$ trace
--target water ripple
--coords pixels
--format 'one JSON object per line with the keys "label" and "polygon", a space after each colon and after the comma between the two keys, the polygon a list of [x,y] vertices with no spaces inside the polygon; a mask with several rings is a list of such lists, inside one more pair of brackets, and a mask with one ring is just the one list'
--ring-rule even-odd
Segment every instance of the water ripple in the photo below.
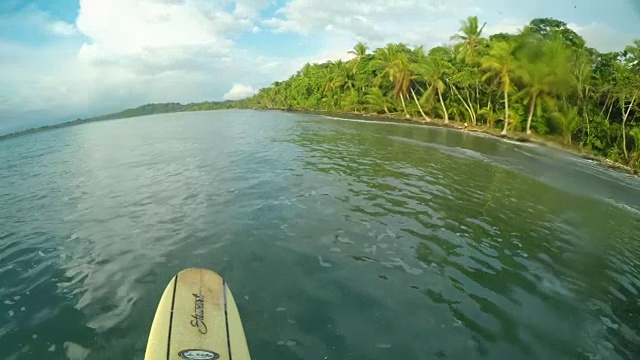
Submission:
{"label": "water ripple", "polygon": [[[574,358],[632,359],[639,356],[640,230],[634,183],[610,181],[617,176],[543,150],[447,130],[364,122],[349,122],[273,112],[234,112],[165,115],[85,125],[1,141],[0,147],[0,358],[17,359],[44,358],[142,358],[148,330],[159,297],[173,273],[190,266],[210,267],[223,274],[234,290],[252,352],[269,358],[292,359],[317,357],[367,359],[404,358],[503,359]],[[557,173],[560,163],[569,175]],[[628,197],[619,201],[622,186]]]}

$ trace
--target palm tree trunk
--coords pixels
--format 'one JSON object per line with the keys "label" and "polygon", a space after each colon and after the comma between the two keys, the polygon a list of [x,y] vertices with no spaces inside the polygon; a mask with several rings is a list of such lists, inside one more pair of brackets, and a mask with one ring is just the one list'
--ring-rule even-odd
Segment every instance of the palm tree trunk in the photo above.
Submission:
{"label": "palm tree trunk", "polygon": [[[473,105],[470,98],[468,89],[466,92],[467,98],[471,111],[472,121],[472,123],[475,127],[477,124],[477,119],[476,110],[473,109]],[[479,104],[477,104],[478,106],[477,111],[479,111]]]}
{"label": "palm tree trunk", "polygon": [[432,120],[426,116],[417,98],[413,89],[412,88],[410,89],[413,96],[415,102],[418,107],[420,112],[425,120],[425,121],[429,122]]}
{"label": "palm tree trunk", "polygon": [[583,116],[585,117],[587,125],[587,139],[590,139],[590,124],[589,115],[586,108],[586,100],[583,106]]}
{"label": "palm tree trunk", "polygon": [[607,122],[609,121],[613,106],[614,101],[612,101],[608,112],[606,120]]}
{"label": "palm tree trunk", "polygon": [[505,84],[504,90],[505,110],[505,118],[504,127],[501,133],[502,135],[506,135],[507,133],[509,117],[509,113],[508,94],[508,84]]}
{"label": "palm tree trunk", "polygon": [[601,111],[601,115],[604,115],[604,112],[609,102],[610,94],[608,93],[603,107]]}
{"label": "palm tree trunk", "polygon": [[634,104],[637,94],[636,92],[633,97],[629,106],[625,114],[624,109],[624,105],[623,108],[622,131],[623,143],[623,150],[625,157],[626,160],[628,160],[628,153],[626,147],[626,134],[625,125],[629,115],[630,111]]}
{"label": "palm tree trunk", "polygon": [[[454,92],[458,97],[461,101],[469,113],[472,120],[472,124],[475,125],[475,120],[472,108],[470,108],[474,105],[470,102],[469,101],[470,106],[467,105],[467,104],[452,84],[451,86],[452,92]],[[467,91],[467,95],[468,97],[468,93]]]}
{"label": "palm tree trunk", "polygon": [[408,118],[410,117],[407,111],[403,96],[403,95],[401,92],[400,95],[401,103],[402,103],[405,116]]}
{"label": "palm tree trunk", "polygon": [[538,94],[534,93],[531,100],[528,118],[526,129],[526,132],[527,134],[531,134],[531,128],[530,130],[532,118],[535,107],[535,104],[537,95]]}
{"label": "palm tree trunk", "polygon": [[444,113],[444,123],[447,124],[449,123],[448,113],[445,105],[443,101],[442,95],[440,90],[439,87],[436,87],[437,89],[441,105],[443,109]]}
{"label": "palm tree trunk", "polygon": [[479,83],[476,79],[476,100],[477,110],[475,111],[480,111],[480,107],[479,92]]}

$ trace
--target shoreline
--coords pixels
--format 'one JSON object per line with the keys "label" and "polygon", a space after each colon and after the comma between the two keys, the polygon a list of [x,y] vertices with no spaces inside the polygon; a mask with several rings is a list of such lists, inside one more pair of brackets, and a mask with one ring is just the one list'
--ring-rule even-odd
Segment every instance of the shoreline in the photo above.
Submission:
{"label": "shoreline", "polygon": [[[406,117],[399,113],[389,114],[332,111],[271,108],[255,108],[238,107],[238,108],[202,110],[194,110],[171,112],[165,113],[185,113],[205,111],[236,110],[279,111],[283,112],[320,115],[330,115],[348,117],[355,119],[380,121],[387,120],[391,123],[405,123],[430,127],[445,128],[487,135],[499,139],[506,139],[522,143],[530,143],[551,148],[571,154],[586,160],[594,161],[606,168],[640,178],[640,171],[612,161],[574,146],[567,146],[549,138],[517,132],[511,132],[506,135],[501,134],[499,130],[485,126],[478,126],[468,125],[466,131],[462,122],[451,120],[447,123],[439,119],[433,119],[427,121],[420,117]],[[86,119],[78,119],[66,122],[27,129],[16,132],[0,135],[0,141],[50,130],[63,128],[90,123],[162,114],[164,113],[156,113],[118,118],[105,118],[97,117]]]}
{"label": "shoreline", "polygon": [[431,119],[431,121],[427,121],[420,117],[407,117],[400,114],[385,114],[331,111],[292,109],[264,109],[256,108],[251,110],[278,111],[296,113],[350,117],[355,119],[378,120],[389,120],[389,122],[396,122],[441,128],[445,128],[482,134],[486,135],[499,139],[505,139],[522,143],[529,143],[565,152],[586,160],[594,161],[606,168],[640,178],[640,170],[631,168],[579,148],[580,147],[563,144],[548,138],[533,134],[529,135],[525,133],[517,132],[512,131],[505,135],[501,134],[500,130],[484,126],[478,126],[468,125],[466,131],[462,122],[451,120],[447,123],[439,119]]}

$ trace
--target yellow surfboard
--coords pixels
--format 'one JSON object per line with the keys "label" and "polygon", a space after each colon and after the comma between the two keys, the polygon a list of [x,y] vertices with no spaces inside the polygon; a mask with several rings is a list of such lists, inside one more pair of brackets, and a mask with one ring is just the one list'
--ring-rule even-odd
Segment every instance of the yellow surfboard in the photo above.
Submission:
{"label": "yellow surfboard", "polygon": [[165,290],[159,304],[152,324],[145,355],[145,360],[217,360],[249,360],[250,356],[239,313],[231,292],[222,277],[210,270],[193,268],[181,271],[173,278]]}

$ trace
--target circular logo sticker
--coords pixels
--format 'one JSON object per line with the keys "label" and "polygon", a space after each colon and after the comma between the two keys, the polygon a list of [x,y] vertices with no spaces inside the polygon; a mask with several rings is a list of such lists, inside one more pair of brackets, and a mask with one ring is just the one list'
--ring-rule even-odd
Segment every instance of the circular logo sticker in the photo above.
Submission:
{"label": "circular logo sticker", "polygon": [[211,351],[198,349],[190,349],[184,350],[179,352],[179,356],[184,359],[193,360],[214,360],[220,358],[219,354]]}

